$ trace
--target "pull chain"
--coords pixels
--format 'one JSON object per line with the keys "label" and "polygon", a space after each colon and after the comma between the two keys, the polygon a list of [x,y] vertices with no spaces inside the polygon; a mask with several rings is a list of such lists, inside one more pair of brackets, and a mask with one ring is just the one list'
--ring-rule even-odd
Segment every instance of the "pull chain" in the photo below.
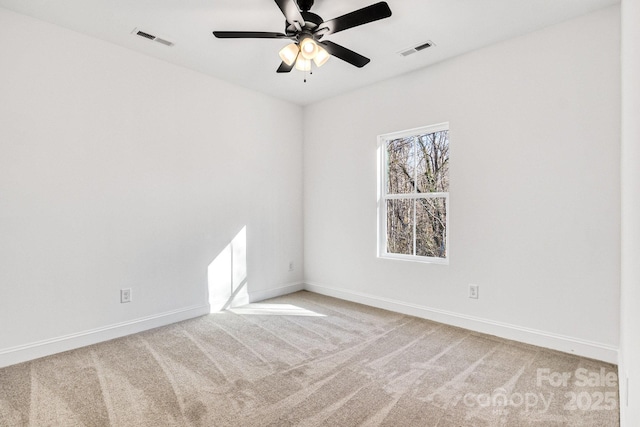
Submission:
{"label": "pull chain", "polygon": [[[304,83],[308,82],[307,81],[307,71],[305,67],[304,72]],[[309,74],[309,75],[313,75],[312,66],[313,65],[310,65]]]}

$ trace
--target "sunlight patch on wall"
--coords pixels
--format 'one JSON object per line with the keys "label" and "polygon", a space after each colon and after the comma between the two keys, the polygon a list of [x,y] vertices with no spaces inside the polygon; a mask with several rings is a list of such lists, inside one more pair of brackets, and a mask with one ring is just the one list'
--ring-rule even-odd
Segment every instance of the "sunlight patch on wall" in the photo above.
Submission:
{"label": "sunlight patch on wall", "polygon": [[229,243],[208,266],[208,286],[210,311],[214,312],[237,306],[248,304],[249,300],[247,285],[247,231],[245,225]]}

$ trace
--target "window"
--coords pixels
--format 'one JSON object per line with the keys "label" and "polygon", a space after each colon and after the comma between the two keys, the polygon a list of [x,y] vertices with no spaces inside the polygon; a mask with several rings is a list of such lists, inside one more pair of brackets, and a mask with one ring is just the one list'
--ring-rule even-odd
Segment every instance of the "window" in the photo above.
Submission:
{"label": "window", "polygon": [[449,225],[448,217],[449,199],[449,134],[448,123],[379,136],[380,177],[379,198],[379,234],[378,253],[379,257],[402,259],[427,262],[448,263],[448,247]]}

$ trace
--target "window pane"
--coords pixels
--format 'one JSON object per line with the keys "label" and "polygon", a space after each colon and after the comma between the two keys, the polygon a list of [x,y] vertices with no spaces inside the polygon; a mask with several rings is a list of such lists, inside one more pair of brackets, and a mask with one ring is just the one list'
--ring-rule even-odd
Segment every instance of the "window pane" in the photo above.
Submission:
{"label": "window pane", "polygon": [[416,138],[417,144],[416,148],[418,192],[422,193],[433,192],[449,192],[449,180],[448,176],[449,162],[449,142],[448,131],[441,131],[433,133],[421,135]]}
{"label": "window pane", "polygon": [[387,159],[388,163],[387,180],[387,194],[404,194],[414,192],[415,168],[413,137],[392,140],[387,143]]}
{"label": "window pane", "polygon": [[387,201],[387,253],[413,255],[413,211],[414,201],[410,199],[392,199]]}
{"label": "window pane", "polygon": [[446,223],[447,219],[446,214],[446,198],[431,198],[429,199],[418,199],[416,202],[416,255],[431,257],[446,258]]}

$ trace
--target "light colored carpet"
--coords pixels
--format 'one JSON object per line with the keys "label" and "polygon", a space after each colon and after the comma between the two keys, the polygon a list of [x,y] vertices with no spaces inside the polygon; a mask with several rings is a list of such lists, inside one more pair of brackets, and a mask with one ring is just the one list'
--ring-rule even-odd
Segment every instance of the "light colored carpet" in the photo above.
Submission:
{"label": "light colored carpet", "polygon": [[[618,426],[618,388],[611,385],[618,370],[612,365],[488,336],[424,320],[305,292],[290,295],[45,358],[0,369],[0,426],[530,426]],[[562,374],[571,376],[563,385]]]}

